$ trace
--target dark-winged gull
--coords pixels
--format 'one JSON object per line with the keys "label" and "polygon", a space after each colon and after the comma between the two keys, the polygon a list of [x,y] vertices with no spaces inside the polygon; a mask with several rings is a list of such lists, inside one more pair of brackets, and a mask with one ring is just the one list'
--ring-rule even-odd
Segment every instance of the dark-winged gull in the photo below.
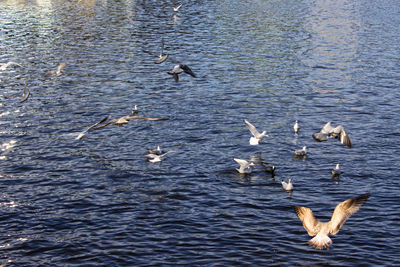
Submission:
{"label": "dark-winged gull", "polygon": [[353,214],[359,210],[362,205],[366,202],[370,195],[371,194],[367,193],[356,197],[348,199],[338,204],[335,209],[329,222],[321,222],[314,217],[313,213],[310,208],[305,207],[295,206],[294,209],[298,217],[302,222],[304,227],[310,236],[316,236],[307,242],[308,244],[318,249],[328,249],[332,242],[328,235],[335,235],[339,230],[346,220]]}
{"label": "dark-winged gull", "polygon": [[79,133],[79,135],[74,139],[78,140],[82,139],[86,134],[89,130],[93,129],[98,125],[104,122],[110,118],[110,115],[107,115],[107,116],[103,118],[103,119],[98,122],[95,123],[91,125],[83,131]]}
{"label": "dark-winged gull", "polygon": [[268,136],[266,131],[264,131],[261,133],[259,133],[255,126],[251,124],[251,123],[246,120],[244,120],[244,122],[252,134],[253,135],[249,140],[250,145],[258,145],[262,140],[265,136]]}
{"label": "dark-winged gull", "polygon": [[192,77],[196,77],[196,76],[193,72],[187,65],[183,64],[177,64],[179,65],[175,65],[171,71],[167,72],[169,74],[173,76],[176,82],[180,81],[179,80],[179,74],[183,73],[184,72],[192,76]]}

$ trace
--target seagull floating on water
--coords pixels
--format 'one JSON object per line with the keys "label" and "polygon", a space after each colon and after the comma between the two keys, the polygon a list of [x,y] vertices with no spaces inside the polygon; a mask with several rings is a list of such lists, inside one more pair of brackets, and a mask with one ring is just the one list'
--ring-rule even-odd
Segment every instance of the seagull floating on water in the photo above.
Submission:
{"label": "seagull floating on water", "polygon": [[160,145],[159,147],[158,145],[156,149],[147,149],[148,153],[152,155],[160,155],[164,153],[166,153],[161,149]]}
{"label": "seagull floating on water", "polygon": [[350,148],[352,147],[352,144],[349,136],[345,130],[343,126],[340,125],[336,127],[331,126],[331,122],[327,122],[323,127],[320,132],[314,133],[312,136],[315,140],[320,142],[328,140],[328,138],[336,138],[343,144],[344,144]]}
{"label": "seagull floating on water", "polygon": [[64,62],[65,63],[62,63],[58,66],[56,70],[48,71],[45,75],[45,77],[51,76],[52,75],[61,76],[62,72],[61,74],[61,70],[68,64]]}
{"label": "seagull floating on water", "polygon": [[19,64],[14,62],[9,61],[11,62],[9,62],[5,63],[1,65],[0,64],[0,69],[1,71],[5,71],[8,67],[14,65],[19,67],[23,67]]}
{"label": "seagull floating on water", "polygon": [[182,3],[176,7],[173,7],[173,10],[176,12],[178,12],[180,8],[181,8],[183,4]]}
{"label": "seagull floating on water", "polygon": [[367,193],[356,197],[348,199],[338,204],[335,209],[329,222],[321,222],[314,217],[313,213],[310,208],[305,207],[295,206],[294,209],[298,217],[302,222],[304,227],[310,236],[316,236],[307,242],[308,244],[318,249],[328,249],[332,242],[328,235],[335,235],[339,230],[344,223],[349,217],[360,209],[362,205],[366,202],[370,195],[371,194]]}
{"label": "seagull floating on water", "polygon": [[164,46],[164,38],[162,38],[162,43],[161,50],[158,60],[157,60],[153,63],[157,64],[160,64],[166,61],[169,56],[169,54],[163,54]]}
{"label": "seagull floating on water", "polygon": [[149,159],[148,160],[149,162],[154,163],[161,162],[165,156],[171,153],[174,153],[179,151],[169,151],[159,155],[150,153],[144,156]]}
{"label": "seagull floating on water", "polygon": [[253,137],[251,137],[249,141],[250,145],[258,145],[262,140],[265,136],[268,136],[266,131],[264,131],[261,133],[258,132],[254,125],[253,125],[249,122],[247,120],[243,120],[250,131],[252,133]]}
{"label": "seagull floating on water", "polygon": [[256,165],[252,162],[249,162],[245,160],[241,159],[234,158],[234,161],[241,166],[240,167],[239,169],[236,169],[239,173],[244,174],[250,174],[252,172],[252,168]]}
{"label": "seagull floating on water", "polygon": [[335,178],[339,178],[339,177],[341,173],[339,164],[336,164],[336,167],[332,169],[332,176],[333,180]]}
{"label": "seagull floating on water", "polygon": [[282,180],[281,183],[284,190],[289,191],[293,191],[293,185],[290,178],[289,177],[287,184],[286,182]]}
{"label": "seagull floating on water", "polygon": [[302,149],[298,150],[294,150],[295,156],[296,157],[305,157],[307,154],[307,148],[305,145]]}
{"label": "seagull floating on water", "polygon": [[276,167],[274,165],[270,166],[269,166],[267,162],[261,162],[262,167],[263,166],[265,171],[271,174],[272,177],[276,176],[275,175],[275,171]]}
{"label": "seagull floating on water", "polygon": [[297,119],[293,127],[295,134],[297,134],[300,128]]}
{"label": "seagull floating on water", "polygon": [[179,76],[177,76],[183,72],[184,72],[192,76],[192,77],[196,77],[196,76],[188,66],[184,64],[177,64],[179,65],[175,65],[171,71],[167,72],[169,74],[173,76],[176,82],[179,82]]}

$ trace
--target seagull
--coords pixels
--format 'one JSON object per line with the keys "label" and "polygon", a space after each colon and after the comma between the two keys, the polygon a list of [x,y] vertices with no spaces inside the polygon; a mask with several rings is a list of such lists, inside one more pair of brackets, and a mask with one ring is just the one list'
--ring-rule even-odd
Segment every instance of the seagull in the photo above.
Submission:
{"label": "seagull", "polygon": [[282,180],[281,183],[284,190],[289,191],[293,191],[293,185],[291,181],[291,180],[290,178],[286,184],[286,182]]}
{"label": "seagull", "polygon": [[344,144],[350,148],[352,147],[352,144],[350,138],[345,130],[343,126],[340,125],[336,127],[331,126],[331,122],[327,122],[323,127],[320,132],[314,133],[312,136],[315,140],[320,142],[328,140],[328,138],[336,138],[343,144]]}
{"label": "seagull", "polygon": [[246,125],[250,131],[252,133],[253,137],[251,137],[249,141],[250,145],[258,145],[262,140],[265,136],[268,136],[266,131],[264,131],[260,134],[255,127],[251,123],[246,120],[244,120],[244,121]]}
{"label": "seagull", "polygon": [[234,161],[241,166],[240,167],[239,169],[236,169],[239,173],[244,174],[250,174],[252,171],[252,167],[253,167],[256,165],[252,162],[249,163],[248,161],[241,159],[234,158]]}
{"label": "seagull", "polygon": [[65,63],[62,63],[58,66],[56,70],[50,71],[48,71],[45,75],[45,77],[47,77],[55,74],[57,76],[61,76],[61,70],[68,64],[64,62]]}
{"label": "seagull", "polygon": [[147,149],[147,150],[150,156],[151,155],[160,155],[164,153],[166,153],[161,149],[160,145],[159,147],[158,145],[156,149]]}
{"label": "seagull", "polygon": [[294,150],[295,156],[298,157],[304,157],[308,154],[306,154],[307,152],[307,148],[305,145],[302,149],[298,150]]}
{"label": "seagull", "polygon": [[360,209],[362,205],[366,202],[370,195],[368,192],[359,196],[352,198],[346,200],[338,204],[335,209],[329,222],[321,222],[314,217],[313,213],[310,208],[305,207],[295,206],[294,209],[298,217],[302,222],[304,227],[310,236],[316,236],[307,242],[308,244],[318,249],[328,249],[332,242],[328,235],[335,235],[339,230],[344,223],[349,217]]}
{"label": "seagull", "polygon": [[153,63],[158,64],[160,64],[166,61],[169,55],[170,54],[163,54],[164,46],[164,38],[162,38],[162,43],[161,50],[158,60],[157,60]]}
{"label": "seagull", "polygon": [[297,134],[300,128],[297,119],[293,127],[294,129],[295,134]]}
{"label": "seagull", "polygon": [[147,160],[152,163],[154,163],[161,162],[166,155],[172,153],[177,152],[179,151],[169,151],[167,152],[166,152],[162,154],[158,155],[154,154],[148,154],[144,156],[149,159]]}
{"label": "seagull", "polygon": [[97,127],[93,128],[93,129],[97,130],[105,127],[113,123],[119,127],[123,126],[123,125],[128,123],[130,120],[135,119],[140,119],[154,121],[158,121],[169,120],[169,118],[154,118],[139,116],[124,116],[122,117],[113,119]]}
{"label": "seagull", "polygon": [[25,79],[25,84],[24,91],[22,97],[20,101],[20,103],[24,102],[28,99],[30,95],[30,92],[29,87],[27,90],[27,79]]}
{"label": "seagull", "polygon": [[134,105],[134,107],[131,112],[132,115],[134,115],[138,113],[138,109],[137,105]]}
{"label": "seagull", "polygon": [[14,65],[20,67],[22,67],[20,64],[13,62],[10,61],[10,62],[5,63],[1,65],[0,64],[0,69],[1,71],[5,71],[9,66]]}
{"label": "seagull", "polygon": [[333,180],[335,178],[339,178],[339,177],[341,173],[339,164],[336,164],[336,167],[332,169],[332,176]]}
{"label": "seagull", "polygon": [[86,129],[80,133],[79,134],[75,139],[75,140],[79,140],[83,138],[89,130],[93,129],[94,128],[98,125],[104,122],[110,118],[110,115],[107,116],[98,122],[90,126]]}
{"label": "seagull", "polygon": [[176,12],[178,12],[181,7],[183,4],[178,5],[177,7],[173,7],[173,10]]}
{"label": "seagull", "polygon": [[171,71],[167,72],[168,74],[173,75],[174,78],[177,83],[179,80],[179,76],[177,76],[183,72],[184,72],[192,76],[192,77],[196,77],[196,76],[188,66],[184,64],[177,64],[179,65],[175,65]]}

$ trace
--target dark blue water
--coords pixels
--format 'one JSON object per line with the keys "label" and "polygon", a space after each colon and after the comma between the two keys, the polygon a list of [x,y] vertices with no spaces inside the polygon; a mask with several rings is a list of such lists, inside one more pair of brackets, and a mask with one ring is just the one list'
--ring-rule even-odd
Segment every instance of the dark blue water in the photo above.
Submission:
{"label": "dark blue water", "polygon": [[[179,1],[0,1],[0,63],[15,61],[24,66],[0,71],[0,255],[3,266],[63,265],[195,265],[220,266],[243,265],[400,265],[399,153],[400,147],[399,113],[400,109],[400,4],[395,0],[373,1],[346,0],[332,1],[312,0],[294,1],[184,1],[181,9],[176,15],[172,9]],[[338,202],[371,191],[371,197],[362,208],[347,221],[333,240],[330,250],[319,251],[307,245],[309,237],[293,210],[294,205],[309,206],[318,218],[327,221]],[[109,114],[114,118],[129,115],[135,104],[142,116],[169,117],[169,121],[150,121],[134,120],[122,127],[110,126],[89,133],[81,140],[74,139],[80,131]],[[350,150],[335,140],[318,143],[310,136],[328,121],[344,126],[354,143]],[[277,167],[275,179],[258,166],[249,176],[238,175],[233,158],[250,159],[257,156]],[[158,145],[167,150],[179,150],[157,164],[148,163],[144,157],[147,147],[154,148]],[[248,145],[250,134],[242,120],[246,119],[269,134],[258,147]],[[190,66],[197,78],[182,74],[178,84],[167,73],[179,61]],[[154,64],[160,51],[161,38],[165,38],[165,52],[172,54],[162,66]],[[61,76],[44,77],[44,73],[62,62],[68,62]],[[292,149],[309,147],[309,156],[304,160],[294,159]],[[294,192],[290,195],[281,188],[280,180],[294,179]],[[330,171],[339,162],[344,173],[339,180],[332,180]],[[29,99],[23,103],[19,102],[26,78],[31,92]],[[292,128],[297,119],[302,128],[296,137]]]}

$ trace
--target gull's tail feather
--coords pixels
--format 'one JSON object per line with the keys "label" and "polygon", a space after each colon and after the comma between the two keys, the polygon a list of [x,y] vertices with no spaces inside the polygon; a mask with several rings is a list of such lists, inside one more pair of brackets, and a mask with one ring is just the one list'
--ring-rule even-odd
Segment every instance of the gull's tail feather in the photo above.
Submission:
{"label": "gull's tail feather", "polygon": [[319,249],[329,249],[329,247],[332,243],[332,241],[329,237],[328,235],[324,234],[318,233],[315,237],[308,241],[308,244],[313,247]]}

